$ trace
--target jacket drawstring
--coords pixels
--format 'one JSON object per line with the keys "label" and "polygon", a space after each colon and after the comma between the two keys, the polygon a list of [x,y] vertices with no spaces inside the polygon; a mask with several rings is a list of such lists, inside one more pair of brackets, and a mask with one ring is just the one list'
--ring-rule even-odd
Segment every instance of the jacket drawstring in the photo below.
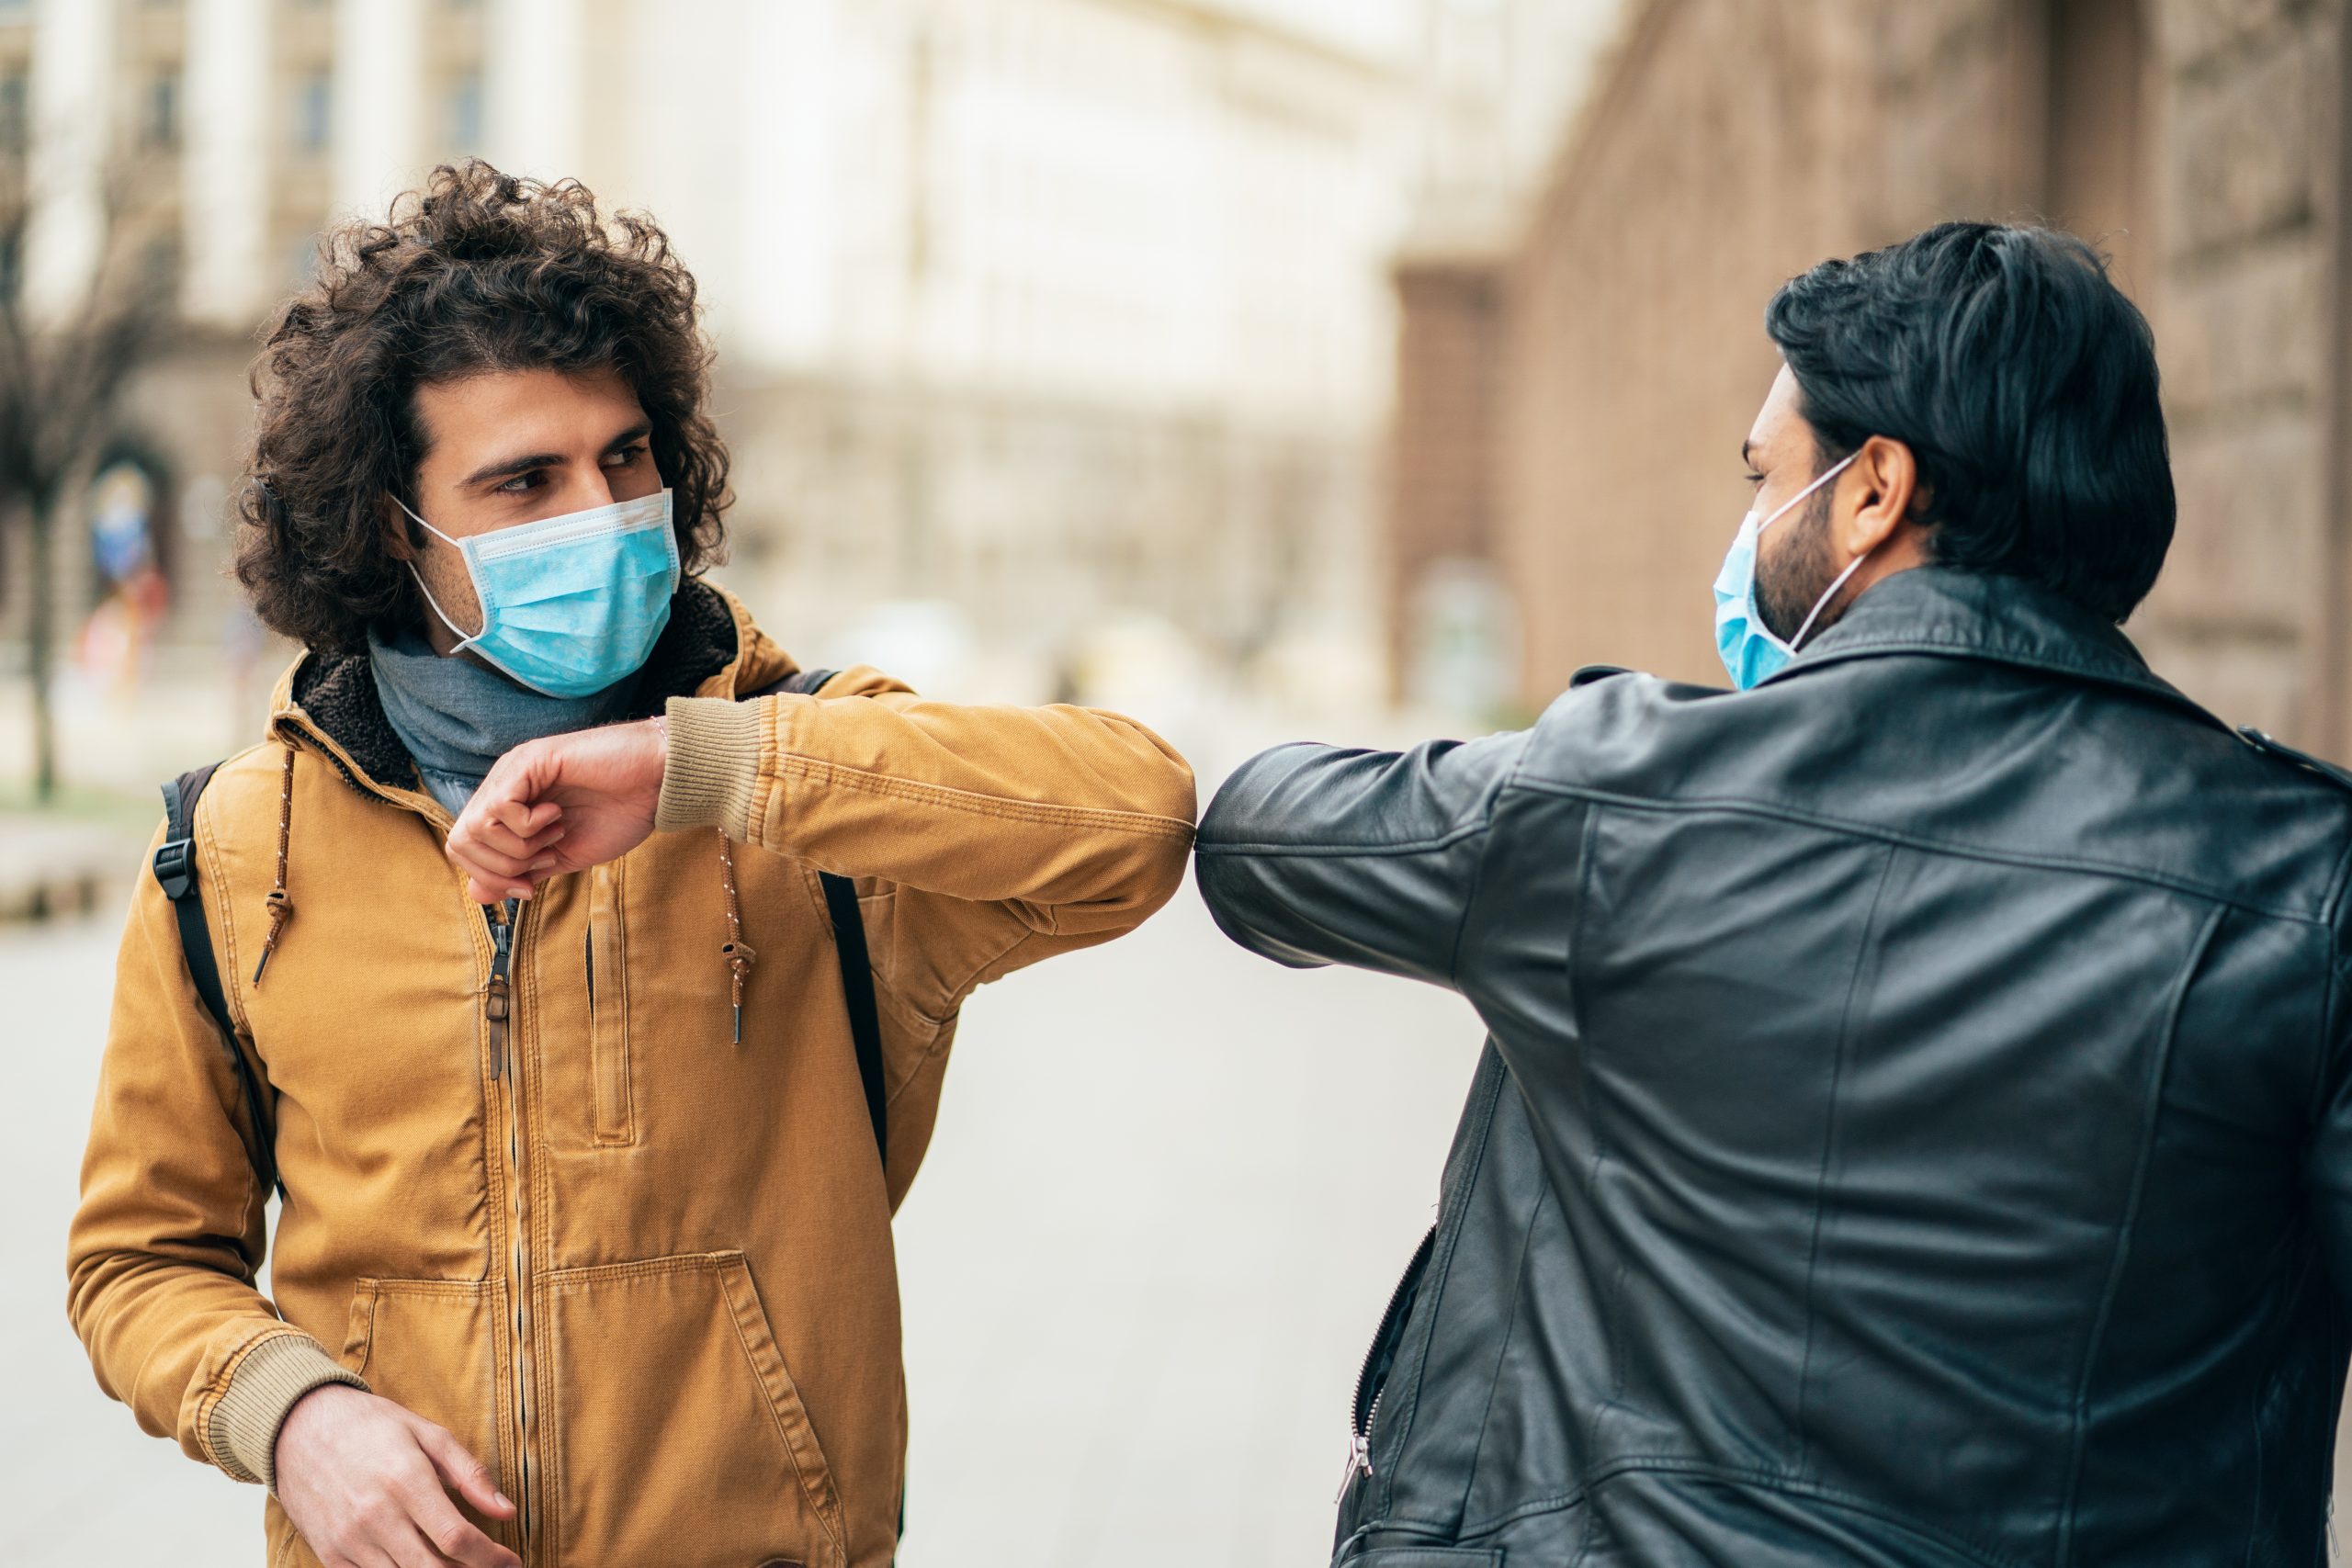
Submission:
{"label": "jacket drawstring", "polygon": [[744,983],[757,954],[741,938],[740,903],[736,885],[731,843],[722,829],[719,835],[719,849],[729,938],[719,950],[729,972],[733,1018],[733,1043],[740,1045],[741,1039],[741,1021]]}
{"label": "jacket drawstring", "polygon": [[287,889],[291,807],[296,755],[296,747],[289,741],[286,748],[280,801],[275,884],[266,901],[270,921],[252,983],[257,987],[284,927],[294,912]]}

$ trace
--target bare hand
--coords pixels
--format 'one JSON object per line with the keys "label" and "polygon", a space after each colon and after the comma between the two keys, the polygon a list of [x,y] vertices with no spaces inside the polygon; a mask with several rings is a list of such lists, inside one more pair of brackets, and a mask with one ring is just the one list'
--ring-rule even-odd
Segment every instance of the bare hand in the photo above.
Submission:
{"label": "bare hand", "polygon": [[468,878],[468,895],[481,904],[527,897],[550,875],[583,870],[623,855],[651,834],[666,758],[666,729],[661,718],[555,736],[518,747],[500,759],[454,824],[445,850],[450,863]]}
{"label": "bare hand", "polygon": [[455,1491],[484,1517],[512,1519],[516,1507],[496,1487],[488,1471],[449,1432],[385,1399],[344,1384],[324,1384],[301,1397],[288,1413],[277,1439],[275,1462],[278,1500],[300,1534],[328,1568],[438,1568],[454,1563],[469,1568],[520,1568],[519,1559],[464,1517],[444,1490]]}

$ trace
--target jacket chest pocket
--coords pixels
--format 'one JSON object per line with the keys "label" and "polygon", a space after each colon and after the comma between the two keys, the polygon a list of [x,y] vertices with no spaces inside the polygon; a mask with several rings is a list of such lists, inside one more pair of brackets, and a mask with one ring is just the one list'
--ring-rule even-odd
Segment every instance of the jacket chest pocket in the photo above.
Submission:
{"label": "jacket chest pocket", "polygon": [[599,1146],[623,1146],[636,1142],[636,1122],[630,1053],[625,890],[628,863],[626,859],[597,866],[591,872],[587,929],[584,939],[590,1025],[591,1128],[593,1142]]}

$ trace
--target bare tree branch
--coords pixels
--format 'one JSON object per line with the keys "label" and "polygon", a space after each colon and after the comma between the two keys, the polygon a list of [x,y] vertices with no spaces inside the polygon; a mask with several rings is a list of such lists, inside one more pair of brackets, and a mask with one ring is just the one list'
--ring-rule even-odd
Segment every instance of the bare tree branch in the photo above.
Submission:
{"label": "bare tree branch", "polygon": [[171,241],[152,195],[155,170],[112,165],[100,179],[96,254],[77,296],[62,306],[28,299],[27,262],[42,212],[24,159],[0,148],[0,529],[22,528],[28,535],[28,666],[33,688],[35,790],[41,799],[53,795],[57,778],[51,680],[54,646],[54,528],[60,502],[115,434],[121,400],[133,377],[166,347],[175,321]]}

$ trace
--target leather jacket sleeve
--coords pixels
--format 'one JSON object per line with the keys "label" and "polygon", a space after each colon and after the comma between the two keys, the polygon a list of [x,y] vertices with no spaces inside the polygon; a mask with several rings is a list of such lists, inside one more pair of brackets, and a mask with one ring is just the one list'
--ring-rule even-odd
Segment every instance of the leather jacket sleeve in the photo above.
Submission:
{"label": "leather jacket sleeve", "polygon": [[1295,967],[1343,964],[1452,986],[1460,934],[1476,889],[1497,800],[1525,747],[1527,734],[1516,731],[1467,742],[1434,740],[1401,753],[1299,744],[1273,749],[1243,764],[1219,790],[1200,827],[1195,874],[1203,896],[1222,931],[1245,948]]}

